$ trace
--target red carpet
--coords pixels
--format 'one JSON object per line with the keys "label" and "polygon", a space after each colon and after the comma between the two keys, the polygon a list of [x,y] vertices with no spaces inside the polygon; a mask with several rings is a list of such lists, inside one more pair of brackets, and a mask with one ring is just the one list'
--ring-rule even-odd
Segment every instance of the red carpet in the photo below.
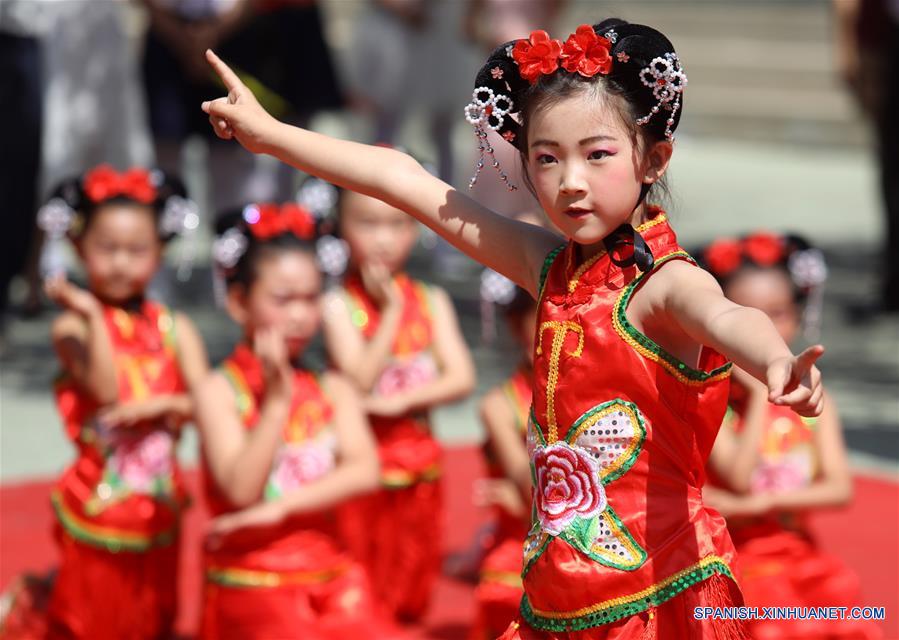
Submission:
{"label": "red carpet", "polygon": [[[899,483],[860,475],[855,478],[855,500],[847,510],[816,515],[813,526],[823,548],[842,557],[862,577],[864,604],[886,607],[885,635],[887,639],[899,639]],[[0,486],[0,589],[5,589],[11,579],[23,572],[42,572],[53,566],[56,559],[51,534],[52,515],[48,501],[50,480]],[[445,525],[447,554],[469,548],[478,529],[485,521],[487,513],[471,505],[472,482],[484,473],[480,450],[474,446],[449,449],[444,479],[447,501]],[[439,583],[430,613],[421,628],[412,631],[412,639],[463,640],[472,614],[472,588],[468,585],[446,578]],[[199,557],[197,552],[206,517],[199,504],[188,513],[185,532],[181,588],[183,606],[178,624],[179,632],[189,637],[196,626],[200,591]],[[190,474],[189,480],[196,490],[197,474]]]}

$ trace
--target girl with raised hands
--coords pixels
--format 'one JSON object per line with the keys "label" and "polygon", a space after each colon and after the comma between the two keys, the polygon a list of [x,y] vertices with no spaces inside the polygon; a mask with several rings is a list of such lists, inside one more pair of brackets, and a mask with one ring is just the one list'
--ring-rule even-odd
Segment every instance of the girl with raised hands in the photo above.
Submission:
{"label": "girl with raised hands", "polygon": [[702,504],[703,469],[726,407],[730,360],[766,385],[773,403],[816,416],[823,402],[819,373],[814,364],[824,351],[819,345],[794,356],[763,312],[734,304],[723,296],[719,285],[682,250],[663,210],[652,204],[652,192],[667,170],[682,109],[687,76],[670,40],[652,27],[612,19],[580,27],[562,43],[541,30],[497,48],[479,72],[465,117],[474,125],[483,155],[478,169],[492,164],[492,147],[483,141],[489,127],[520,150],[528,182],[550,221],[565,237],[493,213],[429,174],[410,157],[396,151],[339,140],[282,124],[267,115],[224,62],[208,51],[208,58],[229,89],[229,96],[202,104],[216,133],[341,186],[382,200],[422,221],[473,258],[513,280],[539,300],[529,441],[534,489],[534,519],[524,550],[524,591],[519,616],[502,636],[508,638],[746,637],[745,622],[695,619],[694,607],[739,604],[742,598],[734,577],[734,551],[722,517]]}
{"label": "girl with raised hands", "polygon": [[212,517],[204,557],[205,582],[201,636],[208,639],[231,638],[285,639],[384,638],[392,634],[376,620],[371,590],[363,567],[350,559],[337,541],[334,511],[344,500],[377,486],[378,459],[359,396],[350,382],[335,372],[317,372],[303,365],[300,358],[319,330],[322,278],[317,266],[315,238],[318,222],[308,210],[294,203],[250,205],[221,219],[213,256],[226,281],[226,310],[242,331],[242,341],[197,391],[197,420],[202,440],[204,489]]}

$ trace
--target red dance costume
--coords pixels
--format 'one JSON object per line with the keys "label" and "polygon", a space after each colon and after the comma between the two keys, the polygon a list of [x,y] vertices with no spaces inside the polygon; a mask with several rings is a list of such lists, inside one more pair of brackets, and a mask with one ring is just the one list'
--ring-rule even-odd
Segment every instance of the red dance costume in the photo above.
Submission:
{"label": "red dance costume", "polygon": [[[471,640],[494,640],[507,628],[510,621],[516,618],[523,591],[521,579],[522,563],[521,547],[528,530],[526,523],[518,516],[498,507],[496,513],[497,528],[488,552],[481,563],[479,583],[476,590],[477,616],[470,636]],[[529,365],[520,368],[500,386],[512,410],[523,441],[526,437],[529,410],[532,396],[532,374]],[[505,475],[488,443],[485,449],[489,478],[504,478]]]}
{"label": "red dance costume", "polygon": [[[388,613],[399,619],[412,620],[420,618],[426,610],[432,589],[441,567],[442,503],[439,481],[442,449],[431,433],[427,412],[417,412],[396,418],[369,416],[377,440],[382,476],[382,490],[349,502],[341,508],[340,517],[344,542],[368,569],[379,601]],[[438,368],[431,350],[433,335],[429,288],[401,273],[394,278],[403,298],[402,318],[393,344],[391,361],[380,374],[372,393],[387,396],[427,384],[438,376]],[[359,276],[351,276],[345,281],[344,290],[354,323],[368,340],[376,333],[380,319],[379,308],[366,292]]]}
{"label": "red dance costume", "polygon": [[[576,244],[568,243],[548,255],[542,276],[534,365],[535,385],[528,439],[534,477],[534,524],[525,542],[523,580],[525,591],[518,620],[509,627],[502,638],[646,639],[731,639],[747,637],[744,623],[694,620],[693,607],[742,605],[741,593],[733,578],[734,549],[721,516],[703,505],[701,494],[705,465],[726,408],[730,365],[717,353],[704,347],[697,369],[681,362],[637,330],[624,313],[637,287],[653,274],[617,266],[605,251],[578,265]],[[655,270],[671,259],[691,260],[679,245],[661,209],[651,208],[652,218],[638,229],[655,256]]]}
{"label": "red dance costume", "polygon": [[[362,567],[353,561],[337,546],[333,517],[326,511],[296,515],[277,525],[238,530],[227,535],[214,550],[205,550],[205,589],[201,638],[211,639],[284,639],[323,640],[382,636],[375,621],[371,590]],[[336,466],[337,440],[332,428],[332,406],[315,373],[296,369],[290,413],[283,431],[283,443],[277,454],[264,490],[264,499],[275,499],[327,474]],[[262,364],[248,347],[240,344],[220,369],[232,385],[241,419],[247,429],[253,429],[259,418],[259,409],[265,392]],[[204,488],[212,516],[235,510],[217,489],[208,467],[204,463]]]}
{"label": "red dance costume", "polygon": [[[97,403],[64,377],[56,386],[57,403],[67,434],[79,451],[77,461],[67,469],[53,491],[51,500],[58,519],[57,536],[62,557],[49,607],[51,636],[117,640],[167,637],[175,619],[179,520],[187,499],[174,453],[179,429],[162,421],[133,428],[109,429],[96,419]],[[139,402],[161,394],[183,394],[185,387],[177,360],[174,318],[168,309],[148,300],[133,314],[120,308],[104,307],[104,315],[114,351],[119,403]]]}
{"label": "red dance costume", "polygon": [[[809,533],[805,516],[799,513],[780,512],[758,517],[736,517],[728,519],[728,526],[739,556],[741,583],[747,607],[851,607],[859,604],[859,579],[841,560],[818,549]],[[759,463],[751,478],[750,491],[767,493],[794,490],[811,484],[818,472],[814,443],[815,419],[802,418],[787,408],[769,404],[767,421],[759,452]],[[881,637],[875,623],[846,620],[751,620],[752,636],[757,640],[867,639]],[[738,411],[729,410],[722,428],[740,431],[744,425]]]}

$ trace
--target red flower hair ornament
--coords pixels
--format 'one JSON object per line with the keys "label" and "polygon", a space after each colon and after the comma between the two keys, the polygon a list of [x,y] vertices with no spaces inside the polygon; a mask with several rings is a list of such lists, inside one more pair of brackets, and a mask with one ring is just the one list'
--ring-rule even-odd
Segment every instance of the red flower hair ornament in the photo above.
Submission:
{"label": "red flower hair ornament", "polygon": [[104,164],[97,167],[86,174],[83,180],[83,190],[85,194],[92,202],[96,204],[117,196],[124,196],[148,205],[157,199],[157,189],[149,171],[139,168],[132,168],[122,173],[118,172],[108,164]]}
{"label": "red flower hair ornament", "polygon": [[739,267],[742,261],[742,249],[739,241],[729,238],[715,240],[705,251],[705,261],[713,273],[719,276],[725,276],[731,273]]}
{"label": "red flower hair ornament", "polygon": [[584,23],[578,27],[575,33],[570,35],[563,46],[561,56],[561,65],[566,71],[579,74],[585,77],[592,77],[597,74],[608,75],[611,71],[613,62],[610,53],[612,43],[608,38],[597,35],[592,26]]}
{"label": "red flower hair ornament", "polygon": [[512,57],[518,65],[520,75],[531,83],[535,83],[541,75],[549,75],[559,68],[559,60],[562,49],[562,44],[559,40],[551,39],[545,30],[534,30],[527,40],[523,39],[517,41],[512,50]]}
{"label": "red flower hair ornament", "polygon": [[262,240],[269,239],[285,233],[291,233],[299,238],[309,240],[315,236],[316,223],[314,217],[306,208],[294,203],[287,203],[279,207],[277,204],[268,203],[249,205],[243,210],[243,218],[246,223],[251,234],[256,238]]}
{"label": "red flower hair ornament", "polygon": [[743,241],[743,251],[752,261],[761,266],[771,266],[783,260],[785,256],[785,245],[783,240],[780,236],[767,232],[759,232],[746,237]]}

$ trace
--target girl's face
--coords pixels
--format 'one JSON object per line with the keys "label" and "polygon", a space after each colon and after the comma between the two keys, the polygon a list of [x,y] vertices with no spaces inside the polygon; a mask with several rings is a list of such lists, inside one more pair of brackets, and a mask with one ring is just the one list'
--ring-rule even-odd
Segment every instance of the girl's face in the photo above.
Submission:
{"label": "girl's face", "polygon": [[142,295],[160,264],[162,247],[152,209],[143,205],[127,203],[109,203],[100,206],[93,214],[83,235],[75,245],[86,269],[90,290],[104,300],[115,303],[121,303]]}
{"label": "girl's face", "polygon": [[724,292],[727,298],[740,305],[759,309],[767,314],[786,343],[790,344],[796,336],[800,327],[800,310],[795,300],[793,288],[788,275],[778,269],[771,268],[767,269],[745,269],[734,275],[726,285]]}
{"label": "girl's face", "polygon": [[273,329],[283,335],[289,355],[293,359],[300,355],[318,331],[321,318],[320,303],[322,279],[313,256],[307,252],[296,250],[286,250],[261,257],[256,267],[256,276],[247,290],[239,286],[230,287],[228,299],[228,310],[234,320],[243,327],[245,336],[251,337],[260,329]]}
{"label": "girl's face", "polygon": [[568,237],[581,244],[594,245],[624,222],[641,222],[631,218],[643,184],[657,181],[666,170],[672,148],[668,142],[657,142],[648,150],[641,149],[621,119],[612,101],[621,99],[614,96],[597,97],[591,90],[585,90],[535,112],[529,120],[527,159],[529,171],[539,202],[554,225]]}
{"label": "girl's face", "polygon": [[352,264],[357,267],[363,264],[382,264],[392,273],[402,270],[418,236],[418,226],[415,220],[403,212],[377,199],[353,192],[345,191],[342,197],[340,211],[340,234],[350,247]]}

